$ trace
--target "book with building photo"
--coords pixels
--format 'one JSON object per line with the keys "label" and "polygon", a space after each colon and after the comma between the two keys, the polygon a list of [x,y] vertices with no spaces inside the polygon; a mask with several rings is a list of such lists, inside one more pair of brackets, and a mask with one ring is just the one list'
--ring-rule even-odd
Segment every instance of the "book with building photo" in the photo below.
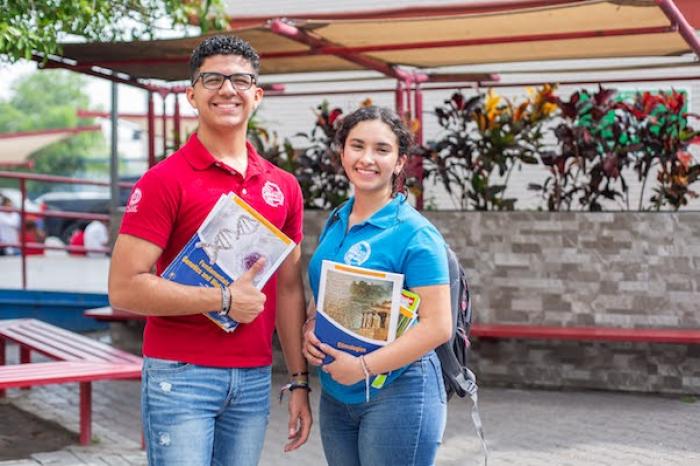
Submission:
{"label": "book with building photo", "polygon": [[[258,212],[234,193],[229,193],[221,196],[197,231],[161,275],[164,278],[183,284],[207,287],[217,287],[228,286],[262,257],[266,258],[264,269],[254,278],[253,285],[260,290],[296,245],[293,241]],[[215,311],[203,314],[225,331],[233,332],[239,323],[228,316],[221,316]]]}
{"label": "book with building photo", "polygon": [[[317,316],[315,326],[315,335],[323,342],[357,356],[371,352],[395,339],[400,310],[403,275],[351,266],[325,260],[322,264],[317,304]],[[323,363],[329,363],[333,359],[327,356]]]}

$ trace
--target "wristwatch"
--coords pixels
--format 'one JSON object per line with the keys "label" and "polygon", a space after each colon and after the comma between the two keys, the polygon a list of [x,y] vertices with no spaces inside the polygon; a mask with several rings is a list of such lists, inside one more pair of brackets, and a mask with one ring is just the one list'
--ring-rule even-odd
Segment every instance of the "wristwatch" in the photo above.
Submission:
{"label": "wristwatch", "polygon": [[226,285],[221,288],[221,310],[218,311],[218,315],[223,316],[227,316],[230,310],[231,302],[231,294],[230,290]]}

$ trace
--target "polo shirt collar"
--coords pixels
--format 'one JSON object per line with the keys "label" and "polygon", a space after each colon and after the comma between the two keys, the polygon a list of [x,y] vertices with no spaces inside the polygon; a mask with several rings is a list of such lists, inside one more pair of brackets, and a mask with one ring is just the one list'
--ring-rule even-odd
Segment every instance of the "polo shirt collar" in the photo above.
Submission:
{"label": "polo shirt collar", "polygon": [[[195,132],[190,137],[187,143],[183,148],[183,154],[185,158],[195,170],[205,170],[219,162],[211,154],[201,142]],[[247,168],[245,178],[247,179],[257,175],[268,171],[268,168],[252,144],[248,141],[246,141],[248,160]]]}
{"label": "polo shirt collar", "polygon": [[[394,225],[398,219],[399,215],[399,210],[401,206],[406,200],[406,196],[402,193],[398,193],[384,206],[380,210],[376,212],[369,218],[362,223],[365,224],[370,224],[381,229],[385,229]],[[353,207],[355,199],[353,196],[338,212],[343,219],[346,226],[348,223],[348,219]]]}

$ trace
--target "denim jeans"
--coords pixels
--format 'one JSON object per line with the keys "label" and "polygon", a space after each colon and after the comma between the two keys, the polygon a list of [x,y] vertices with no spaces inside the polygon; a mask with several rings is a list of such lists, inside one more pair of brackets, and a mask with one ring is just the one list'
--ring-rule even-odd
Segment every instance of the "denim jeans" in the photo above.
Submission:
{"label": "denim jeans", "polygon": [[215,368],[153,358],[145,358],[142,379],[142,417],[149,465],[217,466],[222,465],[251,466],[258,465],[268,421],[271,371],[269,366],[257,368]]}
{"label": "denim jeans", "polygon": [[433,465],[444,432],[446,420],[446,399],[439,358],[432,352],[409,366],[407,370],[392,383],[385,387],[367,403],[345,404],[324,393],[320,397],[320,425],[322,442],[326,460],[330,466],[426,466]]}

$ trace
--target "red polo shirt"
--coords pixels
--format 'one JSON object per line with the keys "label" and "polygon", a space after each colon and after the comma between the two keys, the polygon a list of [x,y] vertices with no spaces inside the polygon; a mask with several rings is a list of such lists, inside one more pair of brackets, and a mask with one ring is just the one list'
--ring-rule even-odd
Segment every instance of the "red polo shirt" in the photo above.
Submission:
{"label": "red polo shirt", "polygon": [[[120,233],[135,236],[153,243],[162,248],[163,252],[156,265],[158,275],[162,272],[197,230],[222,193],[234,192],[247,202],[298,244],[302,240],[303,202],[300,186],[292,175],[276,167],[259,156],[253,146],[247,143],[248,163],[245,177],[226,165],[217,161],[193,134],[182,148],[146,172],[135,186],[125,210]],[[275,294],[276,278],[274,274],[262,290],[267,297],[264,311],[252,323],[239,325],[233,333],[226,333],[201,314],[175,317],[148,317],[144,335],[143,352],[145,356],[219,367],[253,367],[270,365],[272,361],[271,341],[274,328],[276,303]]]}

